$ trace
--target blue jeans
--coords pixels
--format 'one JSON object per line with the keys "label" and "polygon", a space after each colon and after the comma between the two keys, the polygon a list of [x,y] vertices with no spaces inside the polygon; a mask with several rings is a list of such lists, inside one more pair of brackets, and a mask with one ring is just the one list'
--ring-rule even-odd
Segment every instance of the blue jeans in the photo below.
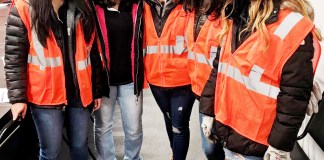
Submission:
{"label": "blue jeans", "polygon": [[247,156],[242,155],[231,151],[225,148],[224,147],[225,155],[225,160],[263,160],[263,157]]}
{"label": "blue jeans", "polygon": [[188,151],[190,136],[189,123],[191,112],[195,99],[193,92],[191,90],[191,86],[187,86],[171,88],[166,88],[150,85],[151,90],[155,99],[163,114],[165,122],[166,128],[170,143],[173,153],[173,160],[185,160]]}
{"label": "blue jeans", "polygon": [[[202,128],[200,127],[201,136],[202,142],[202,148],[207,159],[210,160],[224,160],[225,157],[222,144],[218,143],[214,144],[209,142],[206,138],[203,132]],[[203,114],[199,113],[199,118],[200,126],[201,126],[202,120],[202,115]]]}
{"label": "blue jeans", "polygon": [[142,144],[143,139],[142,122],[142,111],[143,113],[142,93],[138,98],[134,93],[134,83],[130,83],[125,85],[110,86],[110,98],[104,97],[102,99],[102,105],[100,109],[94,112],[95,122],[94,128],[95,134],[95,139],[96,147],[98,151],[99,155],[99,159],[104,160],[115,160],[115,148],[113,138],[113,121],[115,106],[117,101],[120,107],[124,133],[125,133],[124,142],[124,147],[125,151],[124,160],[137,160],[141,159],[140,152]]}
{"label": "blue jeans", "polygon": [[39,140],[40,146],[40,160],[56,160],[60,152],[60,148],[61,144],[63,128],[64,118],[66,121],[67,129],[67,133],[69,140],[71,160],[88,160],[89,157],[88,152],[87,133],[89,117],[90,115],[88,109],[82,107],[82,104],[80,100],[73,99],[68,101],[68,106],[67,104],[65,113],[61,109],[51,108],[45,108],[31,107],[31,112],[33,117],[37,132]]}

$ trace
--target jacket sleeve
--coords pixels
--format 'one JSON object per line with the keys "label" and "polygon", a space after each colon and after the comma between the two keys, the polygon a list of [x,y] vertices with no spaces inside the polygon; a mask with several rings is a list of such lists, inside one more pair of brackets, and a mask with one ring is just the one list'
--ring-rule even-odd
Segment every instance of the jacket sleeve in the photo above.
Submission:
{"label": "jacket sleeve", "polygon": [[200,99],[199,108],[199,112],[205,115],[213,117],[215,116],[214,110],[215,96],[216,81],[217,77],[218,67],[220,51],[220,49],[219,47],[217,55],[213,61],[213,68],[202,92]]}
{"label": "jacket sleeve", "polygon": [[280,92],[277,98],[276,116],[268,139],[268,143],[272,146],[280,150],[290,152],[293,148],[296,141],[297,135],[305,116],[306,111],[309,101],[313,83],[314,74],[312,64],[312,59],[314,55],[314,50],[312,37],[309,33],[305,39],[305,44],[300,46],[296,51],[289,59],[286,63],[282,71],[281,79],[280,84]]}
{"label": "jacket sleeve", "polygon": [[4,70],[5,68],[6,83],[8,90],[8,96],[11,104],[18,103],[27,103],[28,100],[27,95],[27,64],[29,48],[28,32],[18,12],[17,7],[13,6],[9,14],[7,21],[6,33],[5,44],[5,65]]}
{"label": "jacket sleeve", "polygon": [[105,85],[106,83],[104,79],[105,73],[105,71],[102,64],[100,55],[96,41],[95,41],[91,50],[90,56],[92,68],[92,88],[94,100],[100,98],[105,95],[104,94]]}

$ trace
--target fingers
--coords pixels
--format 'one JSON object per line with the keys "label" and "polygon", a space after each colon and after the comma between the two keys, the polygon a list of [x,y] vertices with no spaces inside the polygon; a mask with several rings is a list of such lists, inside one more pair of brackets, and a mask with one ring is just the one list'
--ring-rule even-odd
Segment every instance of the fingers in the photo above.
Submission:
{"label": "fingers", "polygon": [[98,105],[100,108],[101,104],[101,98],[99,99],[97,99]]}
{"label": "fingers", "polygon": [[313,105],[313,111],[314,113],[318,113],[319,109],[318,105],[318,101],[317,100],[316,104]]}
{"label": "fingers", "polygon": [[209,133],[208,135],[208,130],[207,126],[203,123],[201,124],[202,130],[203,132],[205,137],[207,138],[211,135]]}
{"label": "fingers", "polygon": [[24,106],[22,113],[22,118],[24,119],[26,115],[27,109],[28,108]]}
{"label": "fingers", "polygon": [[311,91],[315,93],[314,94],[317,100],[323,99],[322,98],[322,96],[319,85],[316,81],[314,81],[313,86],[313,90]]}
{"label": "fingers", "polygon": [[13,119],[14,120],[16,120],[21,113],[23,118],[24,118],[26,114],[27,109],[27,105],[24,103],[15,103],[17,104],[13,104],[11,108]]}
{"label": "fingers", "polygon": [[312,111],[312,113],[311,114],[319,112],[318,111],[318,103],[319,99],[316,98],[314,93],[312,91],[311,93],[311,101],[312,107],[311,105],[312,109],[311,107]]}
{"label": "fingers", "polygon": [[[310,106],[311,104],[308,104],[308,106],[306,111],[306,113],[308,116],[311,116],[312,114],[311,111],[310,111],[311,109],[310,109]],[[311,102],[310,102],[311,103]]]}
{"label": "fingers", "polygon": [[97,106],[97,100],[94,100],[94,108],[98,107]]}
{"label": "fingers", "polygon": [[270,160],[270,156],[269,153],[266,153],[264,157],[264,160]]}
{"label": "fingers", "polygon": [[19,114],[19,113],[16,108],[13,108],[11,109],[12,113],[12,117],[14,121],[16,120]]}
{"label": "fingers", "polygon": [[94,102],[94,110],[95,112],[98,108],[98,103],[96,99]]}
{"label": "fingers", "polygon": [[209,129],[207,127],[206,130],[204,132],[205,136],[208,137],[209,137],[211,133]]}
{"label": "fingers", "polygon": [[306,113],[309,117],[310,116],[313,114],[314,110],[314,105],[316,105],[317,101],[315,96],[313,92],[311,92],[311,95],[308,106],[307,107]]}
{"label": "fingers", "polygon": [[100,110],[101,104],[101,99],[95,99],[94,102],[94,111],[98,110],[99,108]]}

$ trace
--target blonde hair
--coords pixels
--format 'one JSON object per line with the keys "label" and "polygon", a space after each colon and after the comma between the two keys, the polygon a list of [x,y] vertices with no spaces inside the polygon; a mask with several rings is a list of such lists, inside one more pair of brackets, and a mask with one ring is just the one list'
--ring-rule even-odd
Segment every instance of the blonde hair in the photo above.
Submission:
{"label": "blonde hair", "polygon": [[[276,0],[251,0],[250,8],[249,8],[248,12],[250,19],[249,19],[247,27],[243,29],[241,33],[248,30],[252,32],[259,31],[260,31],[261,35],[260,33],[261,38],[265,38],[269,43],[269,33],[266,27],[266,21],[267,21],[274,10],[274,2],[272,2]],[[286,9],[286,8],[290,9],[295,12],[298,12],[312,21],[314,21],[314,11],[308,0],[282,0],[281,7],[280,9]],[[219,34],[220,40],[224,38],[225,35],[229,32],[230,22],[227,20],[224,24],[222,30]],[[233,9],[236,8],[235,5],[235,0],[226,0],[225,5],[222,11],[222,16],[223,18],[228,19],[225,14],[225,10],[230,4],[234,5]],[[323,40],[319,30],[315,27],[314,33],[319,40]],[[232,13],[235,11],[233,10],[230,12]]]}

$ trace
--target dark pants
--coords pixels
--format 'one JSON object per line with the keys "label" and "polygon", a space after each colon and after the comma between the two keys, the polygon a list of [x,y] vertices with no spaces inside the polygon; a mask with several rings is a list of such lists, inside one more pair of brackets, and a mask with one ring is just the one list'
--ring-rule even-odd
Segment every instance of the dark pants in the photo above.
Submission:
{"label": "dark pants", "polygon": [[191,112],[195,99],[193,92],[191,90],[191,86],[187,86],[171,88],[166,88],[150,85],[151,90],[155,99],[163,114],[170,143],[173,153],[173,160],[185,160],[189,146],[190,134],[189,127],[189,123]]}
{"label": "dark pants", "polygon": [[22,159],[31,160],[38,159],[39,155],[38,154],[39,146],[37,134],[35,126],[33,122],[32,116],[31,113],[29,106],[25,117],[21,122],[21,127],[20,131],[22,131],[21,136],[22,134],[23,139],[21,143],[19,151],[20,151],[19,155],[17,155],[21,157],[18,159]]}
{"label": "dark pants", "polygon": [[62,137],[64,119],[66,118],[67,132],[70,144],[70,152],[72,160],[88,160],[89,158],[87,147],[87,130],[89,117],[90,115],[88,110],[82,107],[81,101],[73,99],[73,100],[68,101],[68,106],[66,106],[66,113],[60,109],[50,108],[45,108],[31,107],[31,110],[36,128],[38,135],[40,146],[40,160],[54,160],[58,159],[58,154],[59,156]]}

